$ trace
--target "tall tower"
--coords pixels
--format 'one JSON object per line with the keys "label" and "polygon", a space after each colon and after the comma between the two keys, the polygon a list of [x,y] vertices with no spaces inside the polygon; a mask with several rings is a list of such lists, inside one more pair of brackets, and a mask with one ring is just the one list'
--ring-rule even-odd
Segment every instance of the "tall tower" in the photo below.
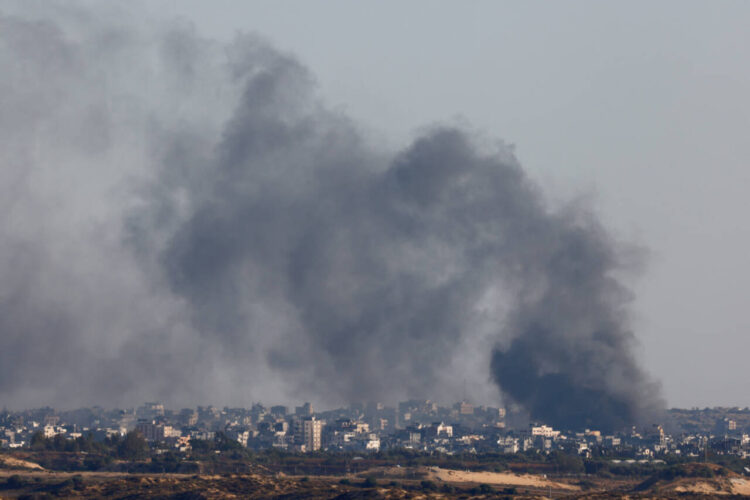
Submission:
{"label": "tall tower", "polygon": [[314,417],[307,417],[302,422],[302,432],[306,451],[315,451],[321,448],[322,425],[322,421],[318,420]]}

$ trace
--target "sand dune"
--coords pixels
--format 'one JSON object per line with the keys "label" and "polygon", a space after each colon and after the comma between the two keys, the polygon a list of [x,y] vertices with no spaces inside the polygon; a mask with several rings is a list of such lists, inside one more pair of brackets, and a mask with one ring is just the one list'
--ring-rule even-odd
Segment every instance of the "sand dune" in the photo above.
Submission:
{"label": "sand dune", "polygon": [[33,462],[28,461],[15,458],[7,456],[0,455],[0,467],[7,468],[18,468],[40,470],[45,470],[40,465]]}
{"label": "sand dune", "polygon": [[528,487],[547,488],[571,490],[577,490],[580,488],[568,484],[551,481],[541,476],[527,474],[521,475],[508,472],[496,473],[498,472],[477,472],[443,469],[435,467],[430,469],[431,475],[435,478],[447,482],[483,483],[493,485],[528,486]]}

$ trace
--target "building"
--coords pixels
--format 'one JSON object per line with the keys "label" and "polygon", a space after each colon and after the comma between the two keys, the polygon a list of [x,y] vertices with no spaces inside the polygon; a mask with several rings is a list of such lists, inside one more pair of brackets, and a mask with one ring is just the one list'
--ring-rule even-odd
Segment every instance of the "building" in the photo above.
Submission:
{"label": "building", "polygon": [[308,417],[313,415],[314,411],[312,406],[309,402],[305,402],[302,406],[295,407],[295,415],[303,417]]}
{"label": "building", "polygon": [[653,444],[661,446],[666,446],[666,436],[663,427],[660,425],[655,424],[646,432],[646,439]]}
{"label": "building", "polygon": [[518,439],[511,436],[501,436],[497,442],[499,448],[506,454],[514,454],[518,452],[519,448]]}
{"label": "building", "polygon": [[163,433],[160,433],[157,425],[152,421],[142,419],[137,423],[136,427],[136,431],[142,435],[147,441],[157,441],[163,439]]}
{"label": "building", "polygon": [[544,425],[538,426],[531,426],[531,436],[539,436],[547,438],[554,438],[559,436],[560,432],[553,429],[552,427]]}
{"label": "building", "polygon": [[181,423],[185,426],[191,427],[196,425],[198,421],[198,416],[199,418],[198,412],[193,409],[185,408],[180,411],[179,415],[179,419]]}
{"label": "building", "polygon": [[138,408],[137,413],[137,417],[143,419],[153,419],[159,417],[164,416],[165,410],[163,404],[156,402],[146,402],[142,407]]}
{"label": "building", "polygon": [[605,436],[603,440],[603,443],[605,447],[612,448],[619,447],[621,444],[621,438],[616,436]]}
{"label": "building", "polygon": [[176,438],[181,436],[181,431],[172,427],[171,425],[167,425],[146,420],[140,420],[136,426],[136,431],[140,433],[147,441],[152,442],[163,441],[168,438]]}
{"label": "building", "polygon": [[321,449],[322,439],[322,431],[324,422],[315,418],[314,416],[310,416],[294,421],[294,440],[296,445],[304,447],[304,451],[315,451]]}
{"label": "building", "polygon": [[287,413],[287,407],[282,405],[275,405],[277,406],[272,406],[270,409],[270,413],[275,416],[280,417],[285,417]]}
{"label": "building", "polygon": [[43,436],[46,438],[52,438],[58,434],[60,433],[55,427],[54,425],[45,425],[43,428]]}
{"label": "building", "polygon": [[301,424],[302,436],[302,441],[305,446],[305,451],[313,451],[320,450],[321,446],[321,442],[323,422],[313,417],[309,417],[302,420]]}
{"label": "building", "polygon": [[434,438],[451,438],[453,435],[453,428],[451,425],[447,425],[442,422],[435,422],[430,426],[425,429],[425,437]]}
{"label": "building", "polygon": [[421,441],[421,434],[422,433],[417,430],[412,430],[408,431],[408,441],[409,445],[414,446],[416,446],[420,445]]}
{"label": "building", "polygon": [[379,451],[380,447],[380,440],[376,437],[373,434],[365,443],[365,450],[370,451]]}
{"label": "building", "polygon": [[470,403],[466,401],[462,401],[455,404],[454,407],[460,415],[474,415],[474,406]]}

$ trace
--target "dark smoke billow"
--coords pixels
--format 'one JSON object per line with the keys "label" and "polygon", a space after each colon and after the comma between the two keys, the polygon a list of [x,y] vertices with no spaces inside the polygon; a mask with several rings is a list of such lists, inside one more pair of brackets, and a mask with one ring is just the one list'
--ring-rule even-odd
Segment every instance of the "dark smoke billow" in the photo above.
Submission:
{"label": "dark smoke billow", "polygon": [[642,371],[633,355],[634,336],[627,328],[627,307],[631,294],[611,276],[618,264],[612,243],[599,225],[591,220],[583,224],[564,218],[556,220],[551,245],[545,245],[544,256],[533,272],[541,274],[540,285],[531,298],[522,299],[510,315],[506,327],[506,335],[512,339],[508,347],[495,349],[491,362],[493,378],[507,394],[524,406],[532,416],[564,428],[597,428],[608,431],[620,429],[649,416],[653,416],[660,406],[658,386]]}
{"label": "dark smoke billow", "polygon": [[107,12],[71,11],[66,7],[55,12],[55,20],[20,15],[0,17],[1,86],[5,113],[0,116],[4,206],[0,227],[4,238],[0,258],[0,396],[18,405],[58,402],[69,387],[77,388],[66,404],[133,403],[133,398],[247,404],[251,398],[287,400],[304,396],[325,403],[415,397],[459,398],[463,380],[468,378],[476,396],[486,395],[489,378],[534,417],[558,426],[616,428],[631,424],[659,407],[658,389],[636,362],[628,320],[629,293],[614,277],[621,267],[618,248],[592,215],[575,206],[552,212],[506,146],[481,146],[470,132],[437,125],[396,155],[373,150],[350,119],[327,110],[315,96],[313,76],[296,60],[252,36],[241,36],[227,46],[200,37],[193,28],[176,22],[147,32]]}

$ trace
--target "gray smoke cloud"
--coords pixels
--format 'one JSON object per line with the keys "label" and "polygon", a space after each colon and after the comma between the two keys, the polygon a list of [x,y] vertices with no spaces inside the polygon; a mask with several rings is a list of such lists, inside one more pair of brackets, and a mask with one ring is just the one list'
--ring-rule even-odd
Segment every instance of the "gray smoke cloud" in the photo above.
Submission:
{"label": "gray smoke cloud", "polygon": [[326,404],[417,397],[458,400],[465,379],[474,397],[498,396],[491,380],[535,417],[556,425],[613,428],[634,422],[659,406],[658,388],[638,365],[628,324],[629,293],[615,277],[622,269],[622,251],[585,207],[575,205],[552,211],[506,145],[484,141],[462,128],[434,125],[397,154],[373,149],[355,122],[326,108],[316,96],[314,77],[295,59],[254,36],[242,35],[227,46],[201,38],[189,24],[170,23],[138,28],[125,16],[66,8],[54,13],[0,17],[1,104],[2,196],[0,267],[0,397],[19,405],[38,402],[126,403],[142,397],[178,402],[248,403],[250,398],[287,401],[303,396]]}

